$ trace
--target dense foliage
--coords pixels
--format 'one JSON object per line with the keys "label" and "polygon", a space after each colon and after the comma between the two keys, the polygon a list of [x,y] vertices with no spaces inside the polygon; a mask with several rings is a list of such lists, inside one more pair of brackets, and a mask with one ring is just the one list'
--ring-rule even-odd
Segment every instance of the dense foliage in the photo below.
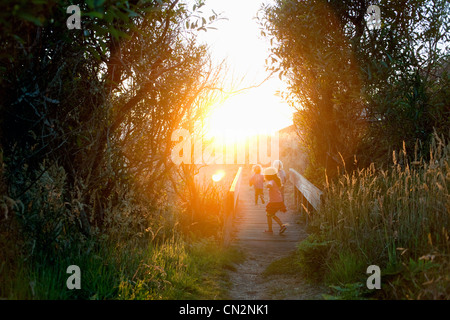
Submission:
{"label": "dense foliage", "polygon": [[[414,161],[409,161],[406,149],[394,153],[391,168],[387,170],[380,169],[373,164],[368,168],[345,174],[327,185],[325,201],[320,211],[314,214],[311,225],[312,234],[309,239],[299,245],[299,259],[304,271],[312,278],[324,281],[333,286],[336,294],[342,298],[359,298],[363,296],[390,299],[448,299],[450,295],[450,240],[448,232],[450,227],[449,200],[450,176],[449,172],[450,144],[442,137],[437,136],[431,140],[431,145],[428,155],[432,158],[427,161],[421,156],[418,145],[413,157]],[[369,265],[379,265],[382,271],[382,290],[368,290],[365,286],[366,270]]]}
{"label": "dense foliage", "polygon": [[[33,297],[35,293],[31,287],[19,285],[37,276],[38,285],[46,285],[42,276],[46,274],[58,279],[64,276],[65,261],[70,260],[94,267],[93,254],[113,264],[115,280],[108,283],[108,289],[117,288],[121,276],[127,281],[127,273],[133,275],[134,262],[123,265],[124,256],[141,264],[140,255],[154,250],[153,245],[173,238],[177,222],[191,225],[197,217],[187,198],[179,199],[176,194],[196,194],[199,186],[193,183],[194,167],[177,167],[171,162],[172,134],[176,129],[192,127],[201,117],[212,87],[217,87],[218,72],[212,68],[206,47],[197,43],[197,33],[206,30],[218,17],[215,13],[208,17],[201,13],[202,1],[87,1],[81,3],[81,29],[69,29],[65,23],[70,15],[65,11],[72,1],[34,1],[11,0],[0,4],[0,38],[3,48],[0,58],[0,196],[0,255],[2,259],[0,270],[0,297]],[[208,193],[217,218],[220,213],[218,189]],[[220,220],[214,226],[208,225],[209,235],[218,235]],[[136,252],[127,252],[130,243],[143,240]],[[50,297],[54,291],[43,291],[35,297]],[[85,296],[95,293],[96,288],[90,288]],[[110,293],[96,298],[111,298]],[[180,201],[185,211],[177,209]],[[178,214],[185,215],[186,219],[178,219]],[[56,285],[53,290],[60,291]]]}
{"label": "dense foliage", "polygon": [[[308,213],[312,219],[309,238],[298,245],[297,259],[301,270],[308,278],[324,282],[333,288],[335,295],[328,298],[441,299],[449,299],[449,194],[449,157],[450,99],[449,50],[450,6],[448,1],[434,0],[383,1],[277,0],[275,4],[264,6],[260,20],[262,32],[272,43],[272,68],[288,81],[289,89],[285,95],[297,110],[294,121],[309,159],[309,165],[304,174],[325,192],[320,210]],[[382,271],[382,290],[369,291],[365,285],[366,270],[369,265],[379,265]],[[381,10],[381,27],[377,29],[367,25],[369,5],[378,5]]]}
{"label": "dense foliage", "polygon": [[[336,173],[336,167],[346,164],[351,169],[355,156],[362,168],[373,162],[388,164],[386,155],[402,146],[402,141],[406,142],[408,150],[412,150],[417,139],[421,140],[426,151],[434,129],[446,134],[449,126],[449,27],[450,7],[447,1],[412,0],[408,1],[346,1],[320,0],[302,1],[280,0],[274,4],[263,7],[260,19],[263,34],[270,38],[272,45],[272,62],[270,67],[278,72],[289,83],[289,92],[285,95],[298,110],[295,121],[311,162],[309,177],[319,184],[324,182],[324,168],[331,177]],[[367,9],[373,3],[381,8],[381,29],[369,28],[366,22],[368,18]]]}

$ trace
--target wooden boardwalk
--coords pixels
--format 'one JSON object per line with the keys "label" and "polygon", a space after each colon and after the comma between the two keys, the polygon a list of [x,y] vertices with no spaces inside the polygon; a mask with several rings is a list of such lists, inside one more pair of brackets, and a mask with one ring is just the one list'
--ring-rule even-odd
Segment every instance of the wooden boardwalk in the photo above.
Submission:
{"label": "wooden boardwalk", "polygon": [[277,215],[287,227],[286,233],[279,235],[279,225],[273,220],[273,234],[263,233],[267,228],[267,221],[265,209],[268,201],[268,189],[264,190],[266,204],[261,204],[260,200],[257,206],[254,203],[254,189],[248,183],[251,174],[247,168],[243,173],[239,202],[235,218],[233,222],[232,241],[233,244],[245,249],[268,251],[279,254],[289,252],[295,249],[295,245],[305,237],[304,227],[298,223],[299,218],[299,214],[293,210],[292,191],[292,186],[288,183],[285,190],[286,204],[288,211],[287,213],[278,212]]}
{"label": "wooden boardwalk", "polygon": [[[294,210],[294,201],[293,184],[287,183],[285,187],[285,202],[288,210],[285,214],[278,211],[277,215],[287,227],[286,232],[280,235],[278,224],[273,220],[273,234],[263,233],[267,228],[265,205],[261,204],[254,205],[254,189],[249,187],[250,169],[246,168],[243,172],[239,202],[235,218],[232,227],[232,245],[236,246],[244,252],[246,260],[237,266],[237,270],[231,273],[232,287],[230,291],[230,298],[247,300],[258,299],[309,299],[311,290],[305,289],[305,285],[296,285],[299,292],[286,292],[282,295],[275,296],[269,291],[273,291],[273,282],[271,286],[268,280],[261,275],[269,264],[274,261],[287,256],[296,250],[296,244],[307,237],[303,222],[299,223],[299,213]],[[281,291],[294,290],[288,283],[292,280],[276,278],[276,283]],[[268,190],[264,189],[266,205],[268,201]]]}

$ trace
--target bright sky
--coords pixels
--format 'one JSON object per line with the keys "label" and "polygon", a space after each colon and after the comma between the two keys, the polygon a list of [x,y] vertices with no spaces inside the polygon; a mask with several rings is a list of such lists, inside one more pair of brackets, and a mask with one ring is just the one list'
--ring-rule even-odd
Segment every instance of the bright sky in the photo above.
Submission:
{"label": "bright sky", "polygon": [[[225,59],[229,68],[228,85],[235,85],[234,90],[257,85],[267,78],[269,74],[265,68],[265,61],[269,55],[269,40],[261,37],[258,22],[254,19],[263,2],[268,4],[272,0],[206,0],[206,6],[201,9],[205,15],[211,12],[211,9],[228,19],[215,22],[213,26],[218,29],[200,33],[200,40],[205,42],[209,45],[213,59],[218,62]],[[275,94],[277,90],[284,90],[284,84],[275,76],[259,87],[246,90],[239,94],[232,96],[219,106],[209,122],[214,133],[235,132],[250,133],[272,132],[283,128],[292,124],[292,109],[278,97]]]}

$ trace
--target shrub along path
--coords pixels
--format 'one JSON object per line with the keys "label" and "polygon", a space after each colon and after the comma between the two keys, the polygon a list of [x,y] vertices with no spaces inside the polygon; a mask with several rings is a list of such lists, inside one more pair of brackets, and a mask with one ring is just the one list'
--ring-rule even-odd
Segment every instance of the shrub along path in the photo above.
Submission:
{"label": "shrub along path", "polygon": [[[246,260],[236,266],[236,270],[230,272],[231,288],[229,294],[229,299],[241,299],[245,300],[260,299],[274,300],[289,299],[321,299],[321,294],[327,292],[323,287],[308,284],[299,272],[291,272],[299,267],[289,257],[295,252],[297,243],[307,237],[305,226],[299,222],[299,214],[294,210],[293,199],[293,187],[291,183],[287,183],[285,187],[287,213],[278,212],[277,215],[287,227],[286,233],[280,235],[278,223],[273,222],[273,234],[263,233],[267,228],[265,205],[261,204],[254,205],[254,189],[248,186],[250,172],[245,169],[241,186],[241,191],[238,208],[233,224],[233,239],[232,244],[244,252]],[[272,265],[268,270],[267,267],[277,260],[283,261],[278,271],[276,265]],[[268,202],[268,192],[265,188],[265,201]]]}

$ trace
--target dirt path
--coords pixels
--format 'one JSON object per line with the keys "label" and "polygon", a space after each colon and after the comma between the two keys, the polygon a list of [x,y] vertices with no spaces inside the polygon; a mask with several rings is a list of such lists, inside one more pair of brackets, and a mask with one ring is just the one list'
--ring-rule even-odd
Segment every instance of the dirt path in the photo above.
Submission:
{"label": "dirt path", "polygon": [[[230,271],[230,278],[232,285],[229,293],[230,299],[251,300],[255,299],[272,300],[290,300],[321,299],[321,294],[325,293],[325,289],[308,283],[299,274],[294,276],[280,275],[274,275],[264,276],[263,273],[272,262],[281,258],[289,256],[296,248],[296,244],[307,237],[304,225],[298,222],[299,215],[294,212],[292,186],[289,182],[286,186],[286,204],[289,212],[276,214],[287,226],[286,233],[278,235],[279,226],[274,221],[273,234],[267,234],[263,232],[267,227],[265,205],[260,204],[254,205],[254,190],[248,186],[249,172],[244,172],[238,209],[233,225],[233,240],[232,245],[236,246],[245,253],[246,260],[240,264],[236,265],[236,271]],[[268,194],[266,189],[265,198],[268,202]]]}

